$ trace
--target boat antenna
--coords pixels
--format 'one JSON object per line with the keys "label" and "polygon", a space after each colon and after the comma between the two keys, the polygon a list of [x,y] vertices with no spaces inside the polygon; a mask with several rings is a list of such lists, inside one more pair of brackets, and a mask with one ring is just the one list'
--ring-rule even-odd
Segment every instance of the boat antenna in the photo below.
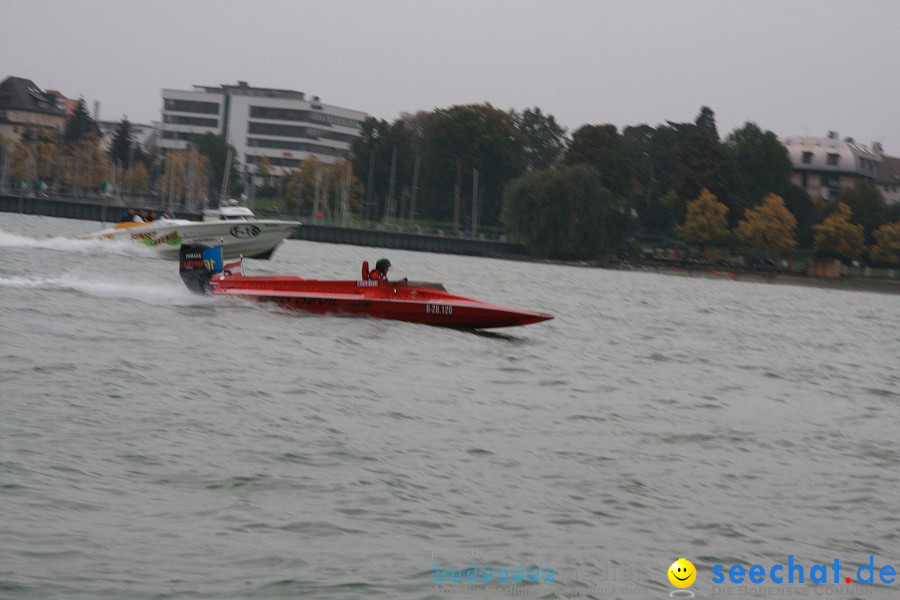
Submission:
{"label": "boat antenna", "polygon": [[228,185],[230,177],[232,154],[231,148],[229,147],[226,157],[225,165],[225,169],[222,182],[222,187],[220,193],[219,205],[223,206],[227,196],[228,190]]}

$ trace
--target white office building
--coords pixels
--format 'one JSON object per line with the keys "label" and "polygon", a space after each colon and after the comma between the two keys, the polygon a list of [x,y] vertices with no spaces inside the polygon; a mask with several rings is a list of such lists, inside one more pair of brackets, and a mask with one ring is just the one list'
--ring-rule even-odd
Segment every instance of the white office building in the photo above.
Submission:
{"label": "white office building", "polygon": [[191,91],[162,89],[163,120],[159,146],[164,150],[185,148],[194,135],[212,132],[223,136],[237,150],[240,167],[254,173],[254,165],[265,155],[278,176],[299,167],[303,160],[313,155],[321,163],[332,164],[338,157],[349,158],[353,140],[360,135],[361,122],[367,118],[367,113],[325,104],[315,96],[308,99],[302,91],[250,87],[246,82],[239,81],[237,85],[195,86]]}

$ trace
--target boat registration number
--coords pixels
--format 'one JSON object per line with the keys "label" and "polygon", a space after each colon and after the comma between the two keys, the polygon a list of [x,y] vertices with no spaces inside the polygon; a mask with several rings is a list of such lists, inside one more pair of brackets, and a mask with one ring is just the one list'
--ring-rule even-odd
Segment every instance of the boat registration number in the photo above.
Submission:
{"label": "boat registration number", "polygon": [[237,238],[248,238],[258,236],[261,230],[257,225],[238,225],[231,227],[230,231],[231,235]]}
{"label": "boat registration number", "polygon": [[452,306],[436,304],[426,304],[426,314],[437,314],[448,315],[452,314],[453,310]]}

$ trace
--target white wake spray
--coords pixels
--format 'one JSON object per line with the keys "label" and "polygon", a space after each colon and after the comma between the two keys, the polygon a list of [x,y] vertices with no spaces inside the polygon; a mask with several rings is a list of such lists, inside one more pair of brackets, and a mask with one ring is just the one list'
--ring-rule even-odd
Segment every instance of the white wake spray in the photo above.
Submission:
{"label": "white wake spray", "polygon": [[83,240],[63,237],[33,238],[0,230],[0,247],[13,248],[54,250],[69,253],[89,255],[107,255],[153,257],[157,256],[153,249],[127,241],[99,240]]}

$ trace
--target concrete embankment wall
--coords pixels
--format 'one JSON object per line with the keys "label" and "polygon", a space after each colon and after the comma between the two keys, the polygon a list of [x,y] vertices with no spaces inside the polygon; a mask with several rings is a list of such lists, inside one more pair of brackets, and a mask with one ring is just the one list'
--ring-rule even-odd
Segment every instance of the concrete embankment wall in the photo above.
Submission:
{"label": "concrete embankment wall", "polygon": [[[311,241],[442,253],[492,257],[505,256],[519,256],[526,253],[523,245],[497,241],[471,239],[452,236],[442,236],[347,228],[305,224],[296,231],[292,238]],[[0,195],[0,212],[9,212],[86,220],[107,223],[118,221],[127,208],[114,204],[21,196]],[[198,220],[199,214],[175,211],[175,217]]]}
{"label": "concrete embankment wall", "polygon": [[22,196],[0,195],[0,211],[65,218],[69,218],[101,222],[116,222],[127,209],[121,206],[87,202],[63,200],[59,199]]}
{"label": "concrete embankment wall", "polygon": [[397,249],[478,256],[502,256],[525,255],[525,248],[521,245],[497,241],[479,240],[449,236],[441,236],[346,228],[318,225],[304,225],[295,232],[293,238],[312,241]]}

